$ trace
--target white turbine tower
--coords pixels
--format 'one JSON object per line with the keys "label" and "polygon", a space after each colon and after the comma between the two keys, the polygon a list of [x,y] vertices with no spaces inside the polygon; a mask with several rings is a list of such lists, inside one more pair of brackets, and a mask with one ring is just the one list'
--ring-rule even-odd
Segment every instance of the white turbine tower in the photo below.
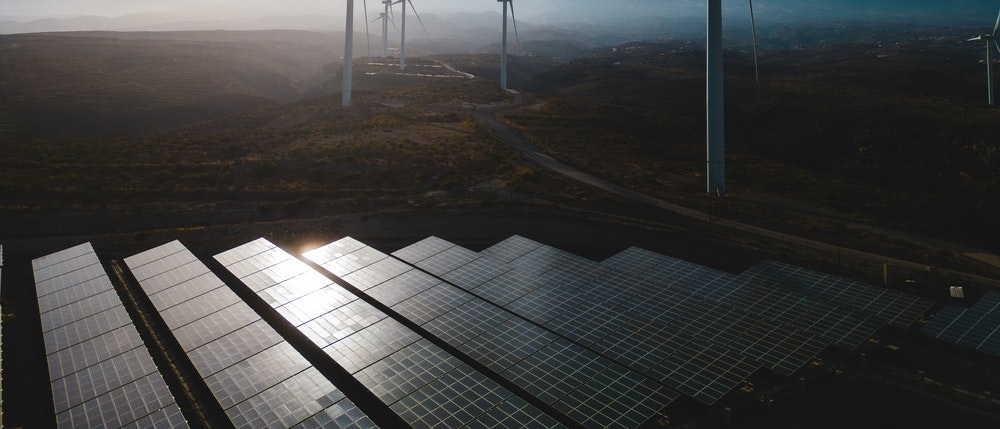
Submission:
{"label": "white turbine tower", "polygon": [[508,89],[507,80],[507,64],[508,60],[507,56],[508,46],[507,38],[508,28],[508,2],[510,5],[510,12],[513,23],[516,40],[519,46],[519,38],[517,34],[516,18],[514,15],[513,0],[496,0],[499,2],[503,3],[502,44],[501,55],[501,78],[500,76],[501,87],[504,91]]}
{"label": "white turbine tower", "polygon": [[406,40],[406,27],[407,5],[408,2],[425,33],[427,33],[426,27],[424,25],[411,0],[401,0],[397,3],[402,3],[401,33],[400,52],[400,68],[405,70],[405,60],[406,56],[405,52]]}
{"label": "white turbine tower", "polygon": [[[342,106],[349,106],[351,103],[353,74],[354,14],[354,0],[347,0],[347,4],[345,32],[345,46],[344,53]],[[366,27],[367,34],[367,12],[366,1],[363,1]],[[370,39],[369,41],[369,51],[370,49]]]}
{"label": "white turbine tower", "polygon": [[388,27],[391,21],[394,27],[395,25],[390,14],[391,7],[394,3],[390,0],[381,0],[384,7],[384,12],[380,13],[379,17],[371,22],[382,20],[382,47],[381,58],[386,59],[388,56]]}
{"label": "white turbine tower", "polygon": [[[722,22],[722,7],[721,0],[707,0],[706,45],[707,69],[706,89],[707,119],[707,193],[722,196],[726,196],[725,177],[725,128],[724,107],[725,103],[724,90]],[[757,68],[757,52],[755,24],[753,14],[752,0],[750,0],[750,10],[754,49],[755,73]]]}
{"label": "white turbine tower", "polygon": [[354,0],[347,0],[347,11],[345,37],[345,42],[343,74],[343,91],[342,106],[349,106],[351,102],[352,88],[353,60],[353,38]]}
{"label": "white turbine tower", "polygon": [[986,47],[987,83],[988,81],[988,99],[989,105],[993,106],[995,105],[994,96],[994,85],[993,62],[991,53],[992,49],[991,42],[1000,52],[1000,44],[997,39],[997,34],[1000,29],[1000,14],[998,14],[997,20],[992,33],[980,35],[967,40],[970,41],[985,41]]}

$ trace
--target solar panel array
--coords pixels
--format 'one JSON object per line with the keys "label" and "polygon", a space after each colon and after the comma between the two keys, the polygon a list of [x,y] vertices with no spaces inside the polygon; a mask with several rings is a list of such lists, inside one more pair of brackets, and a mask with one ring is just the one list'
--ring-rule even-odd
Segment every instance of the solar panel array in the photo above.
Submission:
{"label": "solar panel array", "polygon": [[185,419],[139,335],[91,245],[88,243],[32,260],[44,340],[51,382],[57,425],[64,428],[89,427],[178,428],[187,426]]}
{"label": "solar panel array", "polygon": [[1000,293],[990,292],[978,301],[973,307],[967,308],[952,305],[945,307],[936,314],[921,331],[922,334],[954,344],[995,356],[1000,356]]}
{"label": "solar panel array", "polygon": [[[346,238],[304,255],[358,288],[471,358],[485,365],[501,377],[515,384],[572,420],[586,427],[638,427],[679,396],[676,392],[651,379],[614,362],[512,312],[458,288],[350,238]],[[458,275],[485,278],[503,271],[497,265],[471,268],[466,263],[479,256],[456,248],[454,254],[428,262],[442,270],[462,270]],[[439,242],[431,240],[424,246],[410,247],[401,251],[409,256],[434,253]]]}
{"label": "solar panel array", "polygon": [[762,261],[742,274],[749,281],[768,286],[779,286],[800,294],[831,304],[853,309],[868,315],[878,322],[903,329],[907,328],[917,319],[931,308],[935,304],[932,300],[890,289],[869,285],[864,283],[774,261]]}
{"label": "solar panel array", "polygon": [[493,303],[572,343],[579,348],[654,384],[667,391],[677,391],[709,404],[716,402],[760,367],[759,362],[731,351],[716,352],[719,348],[688,335],[683,328],[657,322],[661,315],[657,305],[662,296],[638,296],[630,289],[636,285],[635,270],[612,270],[598,263],[518,237],[514,237],[488,249],[482,255],[432,237],[393,254],[473,294],[489,298],[505,292],[511,284],[527,280],[519,289],[524,294],[512,300],[506,299]]}
{"label": "solar panel array", "polygon": [[[854,350],[885,324],[906,329],[934,303],[929,300],[773,261],[763,261],[738,276],[633,247],[599,263],[518,236],[514,236],[478,253],[433,236],[388,255],[348,237],[303,255],[353,287],[346,289],[262,238],[215,256],[216,260],[397,415],[413,427],[563,427],[562,421],[585,427],[630,428],[640,427],[682,394],[713,405],[762,367],[784,375],[792,375],[830,345]],[[375,423],[191,252],[175,241],[124,260],[157,311],[235,427],[376,427]],[[86,244],[32,261],[59,427],[183,427],[187,425],[91,246]],[[1000,356],[1000,294],[990,294],[969,310],[947,306],[922,330],[923,334]]]}
{"label": "solar panel array", "polygon": [[124,260],[187,355],[235,426],[250,428],[275,427],[375,427],[373,422],[200,261],[180,243],[175,241]]}
{"label": "solar panel array", "polygon": [[[263,238],[215,256],[217,260],[351,374],[406,422],[415,427],[560,427],[559,422],[472,367],[342,287],[333,282]],[[341,255],[341,251],[351,251],[351,256],[343,261],[342,270],[356,270],[386,257],[371,249],[359,247],[361,243],[345,240],[330,250],[332,258]],[[369,288],[411,269],[401,262],[383,264],[385,269],[355,280]],[[418,278],[397,289],[403,293],[416,293],[434,285],[421,283]],[[437,304],[443,308],[461,298],[441,296]]]}
{"label": "solar panel array", "polygon": [[[737,276],[634,247],[602,262],[591,261],[516,235],[482,252],[471,251],[434,236],[393,253],[393,259],[348,237],[316,252],[333,252],[328,257],[308,257],[411,320],[504,374],[511,361],[517,362],[548,346],[524,351],[506,344],[536,344],[535,337],[574,348],[581,355],[591,354],[615,366],[712,405],[762,366],[784,375],[792,375],[830,345],[854,350],[884,324],[907,327],[932,304],[920,298],[769,261]],[[476,348],[479,343],[489,343],[490,331],[504,327],[504,341]],[[507,357],[497,351],[520,350]],[[835,287],[846,289],[833,294]]]}

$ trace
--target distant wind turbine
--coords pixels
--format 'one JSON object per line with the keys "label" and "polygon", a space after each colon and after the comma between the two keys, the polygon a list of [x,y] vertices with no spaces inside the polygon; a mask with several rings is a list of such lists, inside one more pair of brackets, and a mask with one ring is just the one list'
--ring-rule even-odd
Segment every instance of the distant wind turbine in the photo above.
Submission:
{"label": "distant wind turbine", "polygon": [[424,25],[411,0],[401,0],[398,2],[402,4],[401,38],[400,49],[400,68],[405,70],[405,58],[406,28],[407,4],[408,2],[425,33],[427,33],[426,27]]}
{"label": "distant wind turbine", "polygon": [[759,84],[758,50],[756,30],[753,5],[752,0],[748,0],[751,24],[752,34],[753,52],[754,56],[755,76],[755,82]]}
{"label": "distant wind turbine", "polygon": [[[997,39],[997,34],[1000,29],[1000,14],[998,14],[997,20],[992,33],[980,35],[967,40],[970,41],[985,41],[986,47],[987,83],[988,81],[988,99],[989,105],[993,106],[995,105],[994,96],[994,85],[993,62],[991,53],[994,45],[1000,52],[1000,44]],[[993,46],[990,45],[992,41]]]}
{"label": "distant wind turbine", "polygon": [[[722,196],[726,196],[725,181],[725,129],[724,106],[725,102],[724,89],[722,23],[722,9],[721,0],[707,0],[706,45],[707,69],[706,89],[707,119],[707,193]],[[752,0],[749,0],[754,49],[755,77],[759,82],[759,75],[757,71],[757,52],[756,33],[753,10]]]}
{"label": "distant wind turbine", "polygon": [[[343,75],[343,85],[342,106],[349,106],[351,103],[352,90],[353,68],[354,6],[354,0],[347,0],[345,40]],[[366,17],[366,27],[367,25],[367,12],[366,1],[363,1]]]}
{"label": "distant wind turbine", "polygon": [[382,49],[381,56],[384,60],[388,55],[388,26],[391,21],[394,27],[395,25],[390,16],[390,8],[394,3],[390,0],[381,0],[384,7],[384,12],[380,13],[379,17],[372,21],[373,22],[380,20],[382,21]]}
{"label": "distant wind turbine", "polygon": [[516,18],[514,15],[513,0],[496,0],[504,4],[503,15],[503,32],[502,41],[501,64],[501,75],[500,79],[501,83],[501,87],[504,91],[508,89],[507,80],[507,64],[508,60],[507,56],[508,46],[507,38],[508,30],[508,10],[507,5],[510,4],[510,12],[513,23],[516,40],[519,46],[519,38],[517,33]]}

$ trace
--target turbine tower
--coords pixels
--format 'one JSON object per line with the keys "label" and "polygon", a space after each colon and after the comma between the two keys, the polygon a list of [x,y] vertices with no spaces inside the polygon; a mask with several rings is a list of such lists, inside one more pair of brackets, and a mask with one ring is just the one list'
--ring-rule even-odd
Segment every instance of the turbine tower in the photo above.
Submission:
{"label": "turbine tower", "polygon": [[707,0],[707,78],[706,82],[707,106],[707,192],[725,196],[724,105],[723,59],[722,40],[722,7],[721,0]]}
{"label": "turbine tower", "polygon": [[[353,70],[354,6],[354,0],[347,0],[346,10],[345,41],[343,75],[343,83],[342,88],[343,92],[342,99],[342,106],[349,106],[351,103],[352,90]],[[366,31],[367,33],[367,13],[366,0],[363,1],[365,15]]]}
{"label": "turbine tower", "polygon": [[[988,99],[989,105],[993,106],[995,105],[994,96],[994,85],[993,62],[991,53],[994,45],[1000,52],[1000,44],[997,39],[997,34],[1000,29],[1000,14],[998,14],[997,20],[992,33],[980,35],[967,40],[970,41],[985,41],[986,47],[986,60],[987,72],[988,94]],[[992,41],[993,46],[990,45]]]}
{"label": "turbine tower", "polygon": [[[725,103],[724,90],[722,22],[722,7],[721,0],[707,0],[706,45],[707,72],[706,81],[707,127],[707,193],[722,196],[726,196],[725,175],[725,128],[724,107]],[[759,82],[759,74],[757,74],[757,49],[755,25],[753,11],[752,0],[749,0],[754,49],[755,77]]]}
{"label": "turbine tower", "polygon": [[354,0],[347,0],[347,11],[345,37],[344,64],[343,69],[343,87],[342,106],[347,106],[351,105],[353,64],[353,31],[354,9]]}
{"label": "turbine tower", "polygon": [[407,5],[408,2],[426,35],[427,31],[416,9],[411,0],[401,0],[397,2],[402,4],[401,36],[400,49],[400,68],[405,70],[405,61],[406,27]]}
{"label": "turbine tower", "polygon": [[382,4],[384,5],[384,12],[380,13],[379,17],[371,22],[382,20],[382,47],[381,58],[386,59],[388,56],[388,26],[391,21],[395,27],[395,25],[390,16],[391,7],[394,3],[390,0],[382,0]]}
{"label": "turbine tower", "polygon": [[510,5],[510,12],[513,23],[515,35],[518,44],[519,46],[519,38],[517,34],[516,18],[514,15],[513,0],[496,0],[499,2],[503,3],[503,19],[502,30],[503,34],[502,38],[501,61],[501,78],[500,76],[501,87],[504,91],[508,89],[507,80],[507,57],[508,45],[507,41],[508,25],[508,2]]}

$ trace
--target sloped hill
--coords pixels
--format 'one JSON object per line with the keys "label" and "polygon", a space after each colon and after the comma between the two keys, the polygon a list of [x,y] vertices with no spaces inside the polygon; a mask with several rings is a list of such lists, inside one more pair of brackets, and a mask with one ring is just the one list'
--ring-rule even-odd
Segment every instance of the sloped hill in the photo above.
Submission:
{"label": "sloped hill", "polygon": [[[926,41],[917,45],[839,45],[802,51],[770,51],[762,58],[760,84],[754,84],[752,58],[742,53],[726,53],[727,142],[730,190],[733,195],[772,194],[890,225],[996,248],[995,237],[982,234],[1000,213],[1000,163],[1000,111],[985,106],[985,69],[973,52],[948,41]],[[507,117],[550,152],[598,174],[660,196],[680,192],[698,196],[704,163],[704,54],[679,44],[632,44],[599,52],[536,77],[525,87],[540,94],[538,102]],[[677,185],[674,174],[690,177],[693,182]]]}
{"label": "sloped hill", "polygon": [[327,63],[338,61],[338,54],[330,47],[341,46],[334,37],[316,33],[287,31],[235,32],[139,33],[66,33],[0,36],[0,105],[21,132],[49,134],[109,134],[132,133],[173,126],[192,120],[216,117],[270,103],[292,101],[326,78],[319,75]]}

